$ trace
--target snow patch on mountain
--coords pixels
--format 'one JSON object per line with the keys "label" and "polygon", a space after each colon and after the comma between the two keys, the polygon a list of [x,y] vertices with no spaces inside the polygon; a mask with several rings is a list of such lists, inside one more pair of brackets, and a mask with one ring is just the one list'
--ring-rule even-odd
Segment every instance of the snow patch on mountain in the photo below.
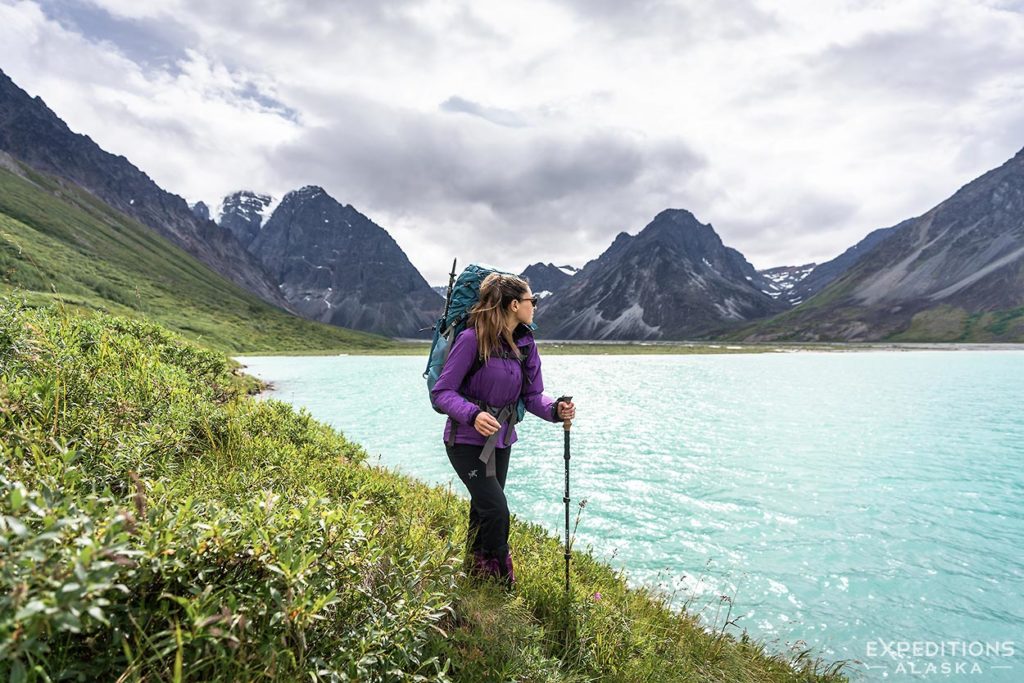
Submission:
{"label": "snow patch on mountain", "polygon": [[761,290],[766,294],[775,299],[781,298],[794,307],[802,301],[802,296],[794,295],[791,291],[814,271],[816,264],[812,263],[799,266],[783,266],[759,271],[769,282],[770,290]]}

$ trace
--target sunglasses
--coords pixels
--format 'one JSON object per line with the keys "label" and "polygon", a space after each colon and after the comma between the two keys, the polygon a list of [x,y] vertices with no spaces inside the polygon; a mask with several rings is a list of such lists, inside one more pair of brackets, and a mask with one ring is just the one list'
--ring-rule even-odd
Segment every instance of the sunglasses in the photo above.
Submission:
{"label": "sunglasses", "polygon": [[534,308],[536,308],[540,299],[537,296],[530,298],[517,299],[522,302],[525,301],[530,301]]}

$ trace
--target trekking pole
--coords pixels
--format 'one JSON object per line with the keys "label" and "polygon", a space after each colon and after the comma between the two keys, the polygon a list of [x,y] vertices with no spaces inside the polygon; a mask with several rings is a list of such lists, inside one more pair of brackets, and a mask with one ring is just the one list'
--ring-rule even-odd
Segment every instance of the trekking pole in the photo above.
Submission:
{"label": "trekking pole", "polygon": [[446,294],[446,300],[442,320],[446,322],[450,308],[452,293],[456,275],[456,266],[457,258],[453,259],[452,270],[450,274],[450,278]]}
{"label": "trekking pole", "polygon": [[[564,438],[565,486],[563,499],[565,507],[565,590],[568,596],[570,589],[570,557],[571,559],[569,530],[570,510],[569,506],[570,500],[569,468],[570,454],[570,440],[571,420],[563,420]],[[562,402],[572,402],[572,396],[563,396],[557,399],[556,405]]]}

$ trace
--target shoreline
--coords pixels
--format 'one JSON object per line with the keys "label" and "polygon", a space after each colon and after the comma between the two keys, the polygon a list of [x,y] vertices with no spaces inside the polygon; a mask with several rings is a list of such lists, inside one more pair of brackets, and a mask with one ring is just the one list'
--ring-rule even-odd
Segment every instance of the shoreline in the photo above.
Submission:
{"label": "shoreline", "polygon": [[[941,352],[988,351],[1024,351],[1024,343],[900,342],[817,342],[785,343],[718,343],[662,341],[642,342],[551,340],[537,340],[537,346],[547,355],[703,355],[826,352],[880,352],[934,351]],[[367,350],[361,349],[331,349],[313,350],[246,352],[231,354],[232,358],[279,356],[426,356],[429,350],[429,342],[410,342],[403,340],[391,348]]]}

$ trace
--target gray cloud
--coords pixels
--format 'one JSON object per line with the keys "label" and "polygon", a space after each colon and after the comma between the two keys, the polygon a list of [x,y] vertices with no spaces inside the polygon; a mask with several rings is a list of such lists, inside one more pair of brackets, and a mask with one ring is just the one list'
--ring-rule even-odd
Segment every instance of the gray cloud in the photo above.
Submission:
{"label": "gray cloud", "polygon": [[273,112],[295,123],[301,123],[301,112],[285,104],[271,95],[262,91],[260,84],[254,82],[242,80],[236,92],[240,98],[253,101],[265,109]]}
{"label": "gray cloud", "polygon": [[[127,18],[115,15],[102,7],[84,2],[63,2],[59,0],[41,0],[40,6],[47,17],[56,21],[69,30],[87,36],[90,40],[108,43],[116,48],[118,52],[148,72],[175,77],[181,75],[183,64],[189,61],[188,47],[196,42],[196,34],[187,25],[168,17],[146,18]],[[252,75],[235,71],[230,89],[239,99],[248,99],[293,121],[298,121],[299,113],[262,90],[262,84],[253,80]],[[162,128],[177,128],[179,124],[172,114],[164,118],[148,121],[149,125]],[[132,119],[135,124],[144,124],[124,107],[120,107],[121,114]],[[183,141],[191,137],[183,131],[178,131]],[[105,103],[109,108],[115,105]]]}
{"label": "gray cloud", "polygon": [[[290,0],[286,3],[270,0],[223,0],[212,3],[202,0],[181,0],[178,6],[149,20],[158,23],[174,23],[194,26],[205,39],[222,41],[222,49],[217,52],[230,65],[260,63],[260,53],[269,50],[284,53],[295,51],[311,55],[320,52],[334,60],[358,50],[371,50],[393,58],[399,52],[413,57],[421,68],[429,64],[441,38],[418,23],[410,15],[410,10],[423,5],[423,0],[389,0],[382,2],[307,0]],[[294,63],[292,69],[305,69],[315,64]],[[461,15],[453,21],[466,21]],[[275,74],[286,79],[287,74]]]}
{"label": "gray cloud", "polygon": [[992,33],[964,35],[967,30],[953,22],[936,20],[932,23],[910,30],[870,33],[849,44],[834,45],[811,59],[817,70],[817,82],[823,85],[840,84],[847,90],[869,93],[885,90],[908,99],[923,99],[953,103],[962,102],[974,95],[992,78],[1024,70],[1024,49],[1014,42],[1012,33],[996,29]]}
{"label": "gray cloud", "polygon": [[737,0],[727,3],[709,3],[693,0],[681,2],[672,0],[637,0],[629,2],[618,0],[558,0],[557,4],[572,10],[580,20],[613,34],[623,40],[656,42],[665,41],[677,48],[685,49],[689,46],[716,39],[737,40],[759,34],[778,25],[774,14],[761,9],[753,0]]}
{"label": "gray cloud", "polygon": [[93,40],[109,42],[131,60],[148,69],[157,69],[176,74],[178,63],[186,58],[186,48],[194,39],[194,34],[188,27],[176,22],[153,22],[133,20],[115,16],[101,7],[85,2],[68,2],[60,0],[40,0],[40,5],[47,16],[59,22],[70,30],[89,36]]}
{"label": "gray cloud", "polygon": [[783,265],[801,265],[792,258],[792,243],[803,240],[808,251],[817,254],[818,263],[836,256],[852,244],[849,237],[836,234],[838,228],[855,222],[861,207],[854,197],[838,197],[808,192],[795,188],[786,200],[769,211],[752,217],[735,215],[720,230],[727,245],[757,245],[754,249],[749,248],[741,249],[746,257],[759,268]]}
{"label": "gray cloud", "polygon": [[352,101],[337,118],[345,124],[308,130],[302,137],[277,151],[275,158],[278,171],[294,186],[315,180],[340,201],[354,205],[372,218],[403,213],[415,215],[426,234],[449,222],[459,225],[459,241],[493,242],[495,236],[502,236],[487,257],[489,261],[522,262],[551,258],[552,250],[575,254],[599,254],[619,230],[641,228],[664,204],[664,191],[673,184],[682,185],[707,162],[678,140],[654,143],[611,130],[564,136],[523,129],[505,129],[501,135],[481,135],[491,130],[487,123],[385,108],[366,101]]}
{"label": "gray cloud", "polygon": [[509,110],[485,106],[458,96],[453,96],[442,102],[439,108],[443,111],[454,113],[464,113],[479,117],[497,125],[512,127],[523,127],[528,124],[523,117],[515,112]]}

